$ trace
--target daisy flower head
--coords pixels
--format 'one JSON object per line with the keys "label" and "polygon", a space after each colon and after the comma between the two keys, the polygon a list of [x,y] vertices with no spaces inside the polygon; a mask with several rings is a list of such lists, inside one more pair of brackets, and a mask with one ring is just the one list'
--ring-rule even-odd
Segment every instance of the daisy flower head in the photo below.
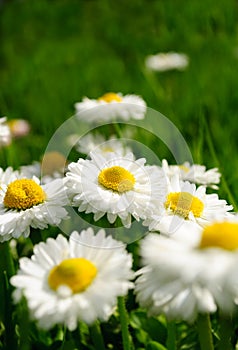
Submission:
{"label": "daisy flower head", "polygon": [[64,325],[71,331],[76,329],[79,320],[91,324],[97,320],[107,321],[115,309],[118,296],[124,296],[133,285],[130,281],[134,275],[132,271],[132,257],[126,250],[123,244],[106,235],[102,228],[96,235],[90,228],[79,233],[75,231],[71,234],[69,241],[60,234],[56,239],[48,238],[46,244],[42,242],[34,247],[34,253],[31,259],[23,257],[20,261],[20,268],[17,275],[11,277],[11,284],[16,287],[13,295],[15,302],[19,301],[22,295],[26,297],[31,317],[37,321],[40,328],[49,329],[58,324]]}
{"label": "daisy flower head", "polygon": [[187,67],[189,63],[189,59],[187,55],[182,53],[170,52],[166,53],[159,53],[154,55],[150,55],[146,57],[145,62],[145,66],[150,70],[162,72],[170,70],[183,70]]}
{"label": "daisy flower head", "polygon": [[118,216],[121,220],[125,227],[131,227],[131,217],[133,217],[138,221],[145,218],[155,210],[165,188],[165,181],[162,170],[145,165],[146,160],[143,158],[136,160],[132,153],[122,156],[116,153],[109,153],[104,156],[101,153],[90,152],[90,160],[79,159],[77,163],[70,163],[68,167],[69,171],[66,174],[66,184],[69,196],[72,200],[72,205],[78,207],[79,212],[94,213],[94,220],[97,221],[106,214],[108,220],[112,225],[116,220]]}
{"label": "daisy flower head", "polygon": [[64,176],[65,170],[67,167],[67,160],[63,154],[57,151],[49,151],[51,152],[46,152],[43,157],[41,163],[41,170],[42,180],[43,180],[45,184],[55,179],[60,178],[62,179]]}
{"label": "daisy flower head", "polygon": [[146,111],[146,104],[144,100],[139,96],[135,95],[123,95],[120,93],[116,93],[110,92],[105,94],[97,99],[90,99],[86,97],[83,98],[82,101],[75,104],[76,114],[79,119],[89,123],[98,122],[109,122],[119,118],[124,121],[132,119],[140,120],[144,118]]}
{"label": "daisy flower head", "polygon": [[23,137],[28,135],[30,131],[30,125],[28,121],[24,119],[12,119],[8,121],[7,124],[10,129],[11,133],[14,138],[18,138]]}
{"label": "daisy flower head", "polygon": [[139,302],[141,306],[147,308],[150,315],[158,315],[163,313],[170,319],[184,320],[189,322],[193,322],[199,313],[212,313],[219,309],[224,314],[232,312],[238,302],[238,275],[237,271],[238,255],[238,219],[231,217],[221,221],[216,221],[205,227],[202,231],[200,240],[195,247],[190,247],[179,242],[158,234],[149,234],[141,243],[142,269],[138,271],[135,290]]}
{"label": "daisy flower head", "polygon": [[48,183],[56,179],[62,179],[64,176],[65,168],[67,164],[67,161],[63,154],[60,153],[56,151],[52,151],[44,154],[44,156],[41,162],[34,162],[33,164],[21,166],[20,169],[20,173],[22,177],[31,178],[34,176],[41,178],[41,183],[44,184]]}
{"label": "daisy flower head", "polygon": [[169,178],[173,177],[175,174],[179,174],[179,175],[182,180],[191,182],[199,185],[203,185],[209,187],[213,189],[218,189],[217,183],[218,184],[219,184],[221,175],[217,168],[214,168],[207,170],[205,166],[204,165],[194,164],[191,165],[188,161],[180,165],[169,165],[167,161],[168,160],[163,159],[162,162],[162,167],[165,172]]}
{"label": "daisy flower head", "polygon": [[7,119],[6,117],[2,117],[1,119],[0,117],[0,147],[4,147],[10,145],[12,141],[12,136],[11,131],[8,125],[7,124]]}
{"label": "daisy flower head", "polygon": [[31,164],[25,165],[20,166],[19,171],[22,176],[23,177],[27,178],[31,178],[35,176],[35,177],[40,178],[41,174],[41,163],[37,161],[35,161]]}
{"label": "daisy flower head", "polygon": [[84,154],[89,154],[92,150],[92,152],[96,152],[104,154],[108,154],[106,153],[111,152],[117,153],[123,155],[131,151],[128,147],[123,144],[123,141],[117,138],[113,135],[107,140],[100,134],[98,134],[94,135],[89,133],[81,138],[80,139],[76,144],[75,147],[77,151]]}
{"label": "daisy flower head", "polygon": [[30,228],[36,228],[43,229],[48,227],[48,225],[58,225],[62,220],[67,218],[67,211],[63,208],[67,203],[67,198],[64,192],[62,180],[55,180],[49,183],[41,186],[38,178],[35,177],[31,179],[21,178],[11,182],[3,189],[3,193],[0,204],[0,214],[1,218],[0,233],[0,241],[6,241],[13,237],[18,238],[21,236],[27,237],[30,233]]}
{"label": "daisy flower head", "polygon": [[[202,186],[196,187],[196,185],[186,181],[181,181],[178,175],[174,175],[170,181],[167,177],[167,191],[163,200],[163,210],[158,214],[153,215],[144,222],[144,225],[149,226],[149,230],[157,230],[164,234],[171,235],[175,238],[179,238],[179,232],[183,231],[184,227],[189,226],[190,228],[192,222],[194,226],[203,227],[210,223],[217,216],[223,218],[229,215],[228,211],[233,209],[232,205],[227,205],[226,200],[219,199],[218,194],[206,194],[206,187]],[[193,236],[189,235],[192,240],[193,242]]]}

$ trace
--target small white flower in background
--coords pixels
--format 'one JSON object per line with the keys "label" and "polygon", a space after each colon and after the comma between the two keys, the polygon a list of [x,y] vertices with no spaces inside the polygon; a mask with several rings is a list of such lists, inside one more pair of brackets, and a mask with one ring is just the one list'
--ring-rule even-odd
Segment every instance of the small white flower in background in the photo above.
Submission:
{"label": "small white flower in background", "polygon": [[31,178],[35,176],[35,177],[40,178],[41,176],[41,163],[36,161],[35,160],[32,164],[20,166],[19,171],[22,176],[23,177],[27,178]]}
{"label": "small white flower in background", "polygon": [[218,189],[217,183],[218,184],[219,184],[221,175],[217,168],[214,168],[207,170],[205,166],[204,165],[194,164],[191,165],[188,161],[180,165],[169,165],[166,159],[162,159],[162,167],[167,176],[170,178],[176,174],[179,174],[181,180],[187,181],[200,185],[204,185],[213,189]]}
{"label": "small white flower in background", "polygon": [[63,180],[55,180],[47,184],[41,186],[38,178],[34,177],[32,179],[20,178],[9,183],[8,185],[1,188],[2,194],[1,193],[0,212],[0,241],[4,241],[8,240],[12,237],[17,238],[21,236],[27,237],[30,233],[30,228],[36,228],[43,229],[48,227],[48,225],[58,225],[62,220],[67,218],[67,211],[63,208],[68,202],[64,191]]}
{"label": "small white flower in background", "polygon": [[44,154],[43,160],[40,162],[36,162],[32,163],[34,164],[21,166],[19,171],[22,177],[31,178],[34,176],[41,178],[41,183],[44,184],[48,183],[56,179],[62,179],[64,176],[65,169],[67,164],[67,161],[63,154],[60,153],[56,151],[51,151],[53,152],[48,152]]}
{"label": "small white flower in background", "polygon": [[162,169],[145,165],[146,160],[143,158],[135,160],[133,153],[129,153],[123,157],[115,153],[109,153],[104,155],[92,152],[90,154],[91,160],[79,159],[77,163],[71,162],[68,167],[69,171],[66,173],[68,192],[69,196],[72,200],[72,205],[78,207],[78,212],[94,213],[94,220],[97,221],[106,214],[109,222],[114,223],[118,216],[125,227],[130,227],[131,223],[131,216],[137,220],[144,219],[156,209],[159,201],[164,194],[166,186],[165,178]]}
{"label": "small white flower in background", "polygon": [[[235,304],[238,304],[238,273],[237,269],[238,261],[238,217],[231,217],[223,221],[214,222],[201,231],[201,239],[195,247],[190,247],[167,237],[157,234],[149,234],[141,243],[142,269],[137,272],[138,278],[136,281],[135,291],[137,295],[137,299],[142,307],[146,307],[150,315],[157,315],[164,313],[169,319],[184,320],[189,322],[193,322],[199,313],[210,313],[215,312],[219,307],[219,312],[226,314],[230,314],[235,308]],[[188,234],[192,234],[191,230]]]}
{"label": "small white flower in background", "polygon": [[38,321],[39,328],[49,329],[58,324],[64,325],[71,331],[76,329],[80,320],[90,325],[97,320],[107,321],[115,309],[118,296],[124,296],[133,285],[130,281],[134,275],[132,269],[132,257],[126,250],[123,244],[106,235],[102,228],[95,236],[93,230],[90,228],[79,233],[75,231],[71,234],[69,241],[61,235],[54,239],[48,237],[46,244],[42,242],[34,247],[34,255],[30,258],[20,258],[20,269],[17,274],[11,278],[11,284],[17,288],[13,295],[15,302],[19,301],[23,294],[27,300],[31,317]]}
{"label": "small white flower in background", "polygon": [[161,71],[161,72],[175,69],[178,70],[183,70],[187,67],[189,63],[189,59],[187,55],[182,53],[170,52],[166,53],[159,53],[154,55],[150,55],[146,57],[145,61],[145,65],[148,69],[156,71]]}
{"label": "small white flower in background", "polygon": [[67,160],[64,155],[59,152],[55,151],[52,151],[45,153],[41,162],[41,172],[42,180],[46,183],[47,183],[57,178],[63,178],[64,176],[65,170],[67,167]]}
{"label": "small white flower in background", "polygon": [[[149,226],[149,230],[157,230],[166,235],[170,235],[174,238],[182,239],[186,239],[186,234],[180,235],[184,228],[186,231],[186,225],[191,226],[191,222],[194,226],[205,226],[214,220],[215,215],[221,218],[231,215],[227,212],[233,209],[232,205],[227,205],[226,200],[220,200],[217,194],[206,194],[206,187],[202,186],[196,187],[196,185],[189,182],[181,181],[178,175],[174,175],[170,181],[167,177],[167,191],[165,194],[163,201],[163,206],[162,210],[159,210],[158,214],[154,214],[143,223],[145,226]],[[191,234],[187,236],[188,242],[195,243],[199,237],[199,236]]]}
{"label": "small white flower in background", "polygon": [[98,134],[95,135],[91,134],[87,134],[87,135],[81,138],[75,146],[76,150],[81,153],[85,154],[89,154],[91,151],[96,152],[103,154],[110,152],[118,153],[119,154],[124,155],[132,150],[129,149],[129,147],[125,146],[121,140],[117,138],[113,134],[107,141],[102,135]]}
{"label": "small white flower in background", "polygon": [[112,121],[118,118],[122,120],[127,121],[131,119],[137,119],[139,120],[144,118],[146,111],[146,104],[144,100],[139,96],[135,95],[126,95],[124,96],[120,93],[114,93],[110,92],[105,94],[97,99],[90,99],[86,97],[83,98],[82,102],[75,103],[76,114],[80,120],[82,120],[88,123],[99,122],[103,122]]}
{"label": "small white flower in background", "polygon": [[7,124],[9,126],[11,133],[14,138],[18,138],[23,137],[28,135],[30,131],[30,125],[28,121],[24,119],[12,119],[8,121]]}
{"label": "small white flower in background", "polygon": [[7,124],[7,119],[6,117],[2,117],[1,119],[0,117],[0,148],[6,146],[10,145],[12,141],[12,137],[10,129],[8,125]]}

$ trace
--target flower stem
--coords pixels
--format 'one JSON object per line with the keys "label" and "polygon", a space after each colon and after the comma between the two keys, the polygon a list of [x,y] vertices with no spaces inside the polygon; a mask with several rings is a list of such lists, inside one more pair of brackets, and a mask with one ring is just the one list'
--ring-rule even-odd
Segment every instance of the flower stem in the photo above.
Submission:
{"label": "flower stem", "polygon": [[19,335],[18,344],[18,349],[21,350],[31,350],[30,337],[29,338],[30,331],[29,316],[29,312],[27,306],[27,302],[25,298],[22,298],[21,302],[18,304],[17,309],[17,313],[18,331]]}
{"label": "flower stem", "polygon": [[214,350],[212,335],[211,330],[211,325],[210,318],[209,314],[199,314],[197,320],[197,327],[200,344],[201,350]]}
{"label": "flower stem", "polygon": [[118,123],[119,122],[114,122],[116,123],[113,123],[114,128],[118,138],[121,139],[123,139],[123,136],[122,131]]}
{"label": "flower stem", "polygon": [[14,274],[14,265],[9,245],[9,242],[5,242],[0,244],[0,281],[1,289],[0,287],[1,306],[2,304],[1,311],[1,319],[4,324],[5,328],[5,337],[4,342],[5,340],[6,349],[15,349],[17,345],[16,342],[15,325],[12,318],[13,310],[11,295],[12,291],[12,288],[9,282],[10,277]]}
{"label": "flower stem", "polygon": [[5,260],[5,269],[7,273],[8,278],[9,278],[15,274],[15,269],[13,260],[9,244],[9,242],[5,242],[1,244],[3,251],[4,251],[3,256]]}
{"label": "flower stem", "polygon": [[90,332],[95,348],[95,349],[100,350],[106,350],[105,347],[103,338],[100,326],[100,324],[97,320],[90,328]]}
{"label": "flower stem", "polygon": [[171,321],[167,323],[167,331],[168,333],[166,345],[168,350],[176,350],[176,327],[175,322]]}
{"label": "flower stem", "polygon": [[67,333],[68,331],[71,335],[73,339],[75,346],[77,349],[81,349],[81,336],[79,327],[76,328],[76,329],[70,332],[66,329],[64,331],[64,338],[62,344],[62,349],[64,349],[64,344],[67,337]]}
{"label": "flower stem", "polygon": [[150,87],[155,95],[159,100],[163,100],[165,97],[165,93],[163,88],[156,76],[153,72],[151,72],[147,69],[146,68],[142,62],[138,62],[140,69],[145,79],[148,83]]}
{"label": "flower stem", "polygon": [[121,326],[122,334],[123,350],[131,350],[131,345],[129,332],[128,327],[128,316],[125,304],[125,301],[124,297],[118,297],[118,308]]}
{"label": "flower stem", "polygon": [[220,350],[224,350],[224,349],[228,350],[232,350],[231,339],[231,334],[233,327],[231,318],[223,316],[221,316],[220,319],[220,340],[218,348]]}

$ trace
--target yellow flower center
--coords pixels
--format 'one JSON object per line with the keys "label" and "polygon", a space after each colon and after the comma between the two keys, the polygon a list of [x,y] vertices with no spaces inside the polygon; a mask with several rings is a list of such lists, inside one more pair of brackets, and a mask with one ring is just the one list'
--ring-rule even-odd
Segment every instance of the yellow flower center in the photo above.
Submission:
{"label": "yellow flower center", "polygon": [[204,205],[201,200],[194,196],[188,192],[173,192],[168,194],[166,200],[165,204],[164,204],[166,209],[170,209],[171,210],[177,215],[181,216],[185,219],[188,219],[189,215],[191,211],[195,217],[200,217],[203,211],[204,207]]}
{"label": "yellow flower center", "polygon": [[115,93],[109,92],[98,98],[98,101],[103,101],[109,103],[114,101],[115,102],[122,102],[122,98],[117,94]]}
{"label": "yellow flower center", "polygon": [[113,148],[108,146],[104,146],[106,147],[102,147],[102,151],[106,153],[114,152]]}
{"label": "yellow flower center", "polygon": [[34,180],[30,179],[20,179],[14,181],[8,185],[6,193],[4,199],[4,204],[6,208],[12,209],[23,210],[28,209],[43,202],[46,198],[46,195],[41,186],[37,184]]}
{"label": "yellow flower center", "polygon": [[95,277],[97,273],[97,269],[93,263],[88,260],[84,258],[71,258],[62,261],[59,265],[53,267],[49,274],[48,279],[48,283],[51,289],[56,291],[61,285],[67,286],[71,289],[72,293],[78,293],[83,291],[91,284]]}
{"label": "yellow flower center", "polygon": [[183,165],[181,165],[177,166],[183,171],[187,173],[188,171],[189,173],[189,168],[187,166]]}
{"label": "yellow flower center", "polygon": [[216,223],[208,226],[203,230],[199,248],[219,247],[227,250],[234,250],[238,249],[238,223],[224,222],[220,222],[222,223]]}
{"label": "yellow flower center", "polygon": [[118,166],[114,166],[109,168],[103,169],[100,173],[98,177],[98,182],[103,186],[108,189],[110,189],[121,193],[124,192],[128,191],[132,189],[135,183],[135,179],[132,173],[122,167]]}

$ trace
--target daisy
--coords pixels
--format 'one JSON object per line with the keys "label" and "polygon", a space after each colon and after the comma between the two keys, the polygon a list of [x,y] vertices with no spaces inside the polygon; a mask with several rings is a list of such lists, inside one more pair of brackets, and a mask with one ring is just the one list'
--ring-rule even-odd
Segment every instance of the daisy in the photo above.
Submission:
{"label": "daisy", "polygon": [[12,136],[15,138],[23,137],[28,135],[30,131],[30,125],[28,121],[24,119],[12,119],[8,121],[7,124],[10,129]]}
{"label": "daisy", "polygon": [[221,175],[216,167],[208,170],[205,169],[207,168],[203,165],[195,164],[190,165],[190,163],[186,162],[180,165],[169,165],[167,161],[168,160],[163,159],[162,162],[162,167],[165,172],[169,178],[170,178],[176,174],[179,174],[180,178],[185,181],[186,180],[188,181],[196,184],[208,186],[214,189],[218,189],[218,186],[215,184],[219,184]]}
{"label": "daisy", "polygon": [[24,165],[20,166],[19,171],[22,176],[26,178],[32,178],[34,176],[38,178],[40,178],[41,174],[41,163],[37,161],[32,162],[34,163],[28,165]]}
{"label": "daisy", "polygon": [[124,155],[130,151],[129,147],[126,147],[121,140],[116,138],[116,136],[112,135],[107,141],[102,135],[98,134],[95,135],[91,134],[87,134],[87,135],[83,137],[76,143],[75,147],[78,152],[85,154],[89,154],[91,151],[100,153],[104,154],[110,152],[118,153],[119,154]]}
{"label": "daisy", "polygon": [[19,171],[21,177],[26,178],[31,178],[35,177],[40,178],[41,182],[41,184],[46,184],[56,179],[62,179],[64,175],[63,171],[59,169],[58,171],[56,170],[51,173],[45,174],[44,173],[42,167],[42,163],[37,161],[35,161],[32,163],[33,164],[20,166]]}
{"label": "daisy", "polygon": [[[226,213],[233,208],[231,205],[227,205],[227,201],[219,199],[218,194],[206,194],[206,187],[202,186],[196,188],[195,184],[185,181],[186,182],[180,180],[178,175],[176,175],[170,180],[168,180],[166,193],[163,200],[163,207],[158,214],[153,215],[144,222],[144,226],[149,226],[149,230],[157,230],[164,234],[173,235],[174,238],[179,237],[179,231],[182,231],[188,222],[192,222],[194,226],[199,226],[203,227],[213,220],[215,216],[219,216],[223,218],[230,214]],[[193,240],[193,236],[189,238]]]}
{"label": "daisy", "polygon": [[170,52],[166,53],[159,53],[154,55],[150,55],[146,57],[145,61],[145,65],[148,69],[161,72],[175,69],[178,70],[183,70],[187,67],[189,63],[189,59],[187,55],[180,53],[173,52]]}
{"label": "daisy", "polygon": [[6,186],[1,189],[3,193],[0,203],[0,241],[6,241],[13,237],[17,238],[21,236],[27,237],[30,233],[30,227],[42,229],[46,228],[50,225],[58,225],[62,220],[67,218],[67,212],[63,206],[68,203],[64,192],[62,180],[55,180],[45,185],[41,186],[38,178],[35,177],[31,179],[22,178],[18,179],[11,182]]}
{"label": "daisy", "polygon": [[12,138],[11,132],[9,126],[7,124],[7,119],[6,117],[2,117],[1,119],[0,117],[0,147],[7,146],[11,144]]}
{"label": "daisy", "polygon": [[83,321],[90,325],[97,320],[107,321],[115,309],[118,296],[124,296],[133,285],[129,280],[133,277],[132,266],[132,257],[126,250],[123,244],[106,235],[103,229],[99,230],[96,236],[91,228],[79,233],[75,231],[71,234],[69,241],[61,235],[54,239],[48,237],[46,244],[42,242],[34,247],[34,253],[31,259],[25,257],[20,259],[20,269],[17,275],[11,278],[11,284],[17,288],[13,295],[15,302],[19,301],[23,294],[27,300],[31,317],[37,321],[40,328],[49,329],[58,324],[64,325],[71,331],[76,329],[79,321]]}
{"label": "daisy", "polygon": [[41,162],[36,162],[32,163],[34,164],[21,166],[19,171],[22,177],[31,178],[34,176],[41,178],[41,183],[44,184],[48,183],[54,180],[55,179],[61,179],[64,177],[64,173],[67,161],[65,157],[60,153],[56,151],[51,151],[53,152],[49,152],[45,153]]}
{"label": "daisy", "polygon": [[135,161],[133,153],[129,153],[123,157],[115,153],[109,153],[104,156],[102,154],[91,152],[90,154],[91,160],[79,159],[77,163],[70,163],[68,167],[69,171],[65,174],[67,179],[66,184],[70,198],[72,198],[72,205],[77,206],[79,212],[94,213],[94,220],[97,221],[106,214],[108,220],[112,225],[118,216],[125,227],[130,227],[131,223],[131,215],[137,220],[144,219],[155,210],[161,197],[161,192],[165,191],[165,182],[162,170],[155,167],[150,167],[145,165],[146,160],[142,158]]}
{"label": "daisy", "polygon": [[131,119],[135,119],[139,120],[144,118],[146,111],[146,104],[144,100],[139,96],[135,95],[126,95],[124,96],[120,93],[116,93],[110,92],[105,94],[97,99],[91,99],[84,97],[82,101],[75,104],[76,114],[79,118],[81,120],[88,122],[102,122],[111,121],[117,118],[127,121]]}
{"label": "daisy", "polygon": [[138,273],[135,290],[137,295],[137,299],[142,307],[147,308],[150,315],[158,315],[162,312],[170,319],[186,320],[184,321],[193,322],[199,313],[210,313],[214,312],[219,308],[220,312],[229,314],[234,310],[235,306],[238,302],[238,274],[237,270],[238,258],[238,219],[233,217],[222,221],[215,221],[201,231],[201,238],[196,247],[190,247],[164,236],[156,234],[150,234],[141,242],[141,251],[143,267]]}

